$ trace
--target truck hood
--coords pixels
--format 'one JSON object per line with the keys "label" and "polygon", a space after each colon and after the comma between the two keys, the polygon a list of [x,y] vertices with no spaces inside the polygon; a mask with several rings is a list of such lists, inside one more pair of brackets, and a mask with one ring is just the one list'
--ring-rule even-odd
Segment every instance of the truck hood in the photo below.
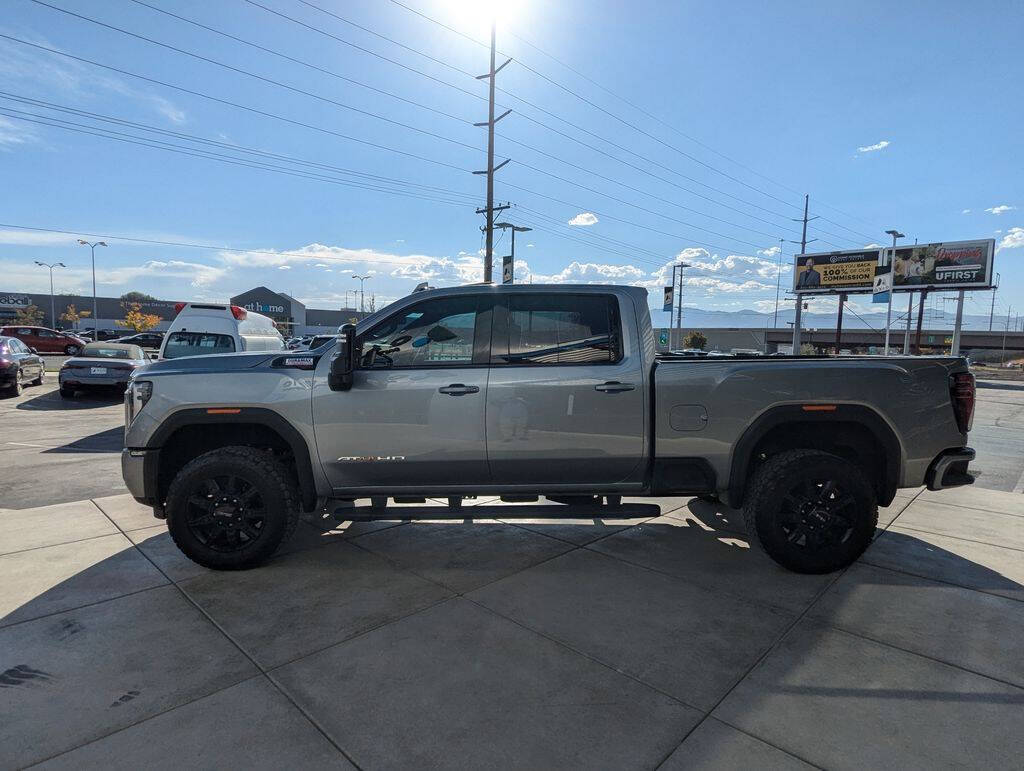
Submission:
{"label": "truck hood", "polygon": [[203,355],[156,361],[137,369],[135,374],[137,378],[152,375],[183,374],[192,374],[218,372],[241,371],[251,369],[289,352],[285,351],[265,351],[263,352],[250,352]]}

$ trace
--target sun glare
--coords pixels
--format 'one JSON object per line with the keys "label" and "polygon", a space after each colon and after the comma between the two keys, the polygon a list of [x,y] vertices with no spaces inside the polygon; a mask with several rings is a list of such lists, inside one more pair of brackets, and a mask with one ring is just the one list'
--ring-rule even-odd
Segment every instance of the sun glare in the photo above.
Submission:
{"label": "sun glare", "polygon": [[514,26],[521,23],[528,0],[438,0],[439,5],[443,7],[450,24],[466,34],[485,42],[489,39],[492,21],[497,23],[499,36],[503,26]]}

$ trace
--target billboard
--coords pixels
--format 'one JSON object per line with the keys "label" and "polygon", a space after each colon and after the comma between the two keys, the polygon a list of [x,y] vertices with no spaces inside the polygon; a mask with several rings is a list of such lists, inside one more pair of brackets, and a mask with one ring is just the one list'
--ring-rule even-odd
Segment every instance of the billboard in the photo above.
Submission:
{"label": "billboard", "polygon": [[[892,291],[903,291],[959,289],[988,289],[992,286],[995,240],[943,242],[897,247],[892,267]],[[893,250],[888,248],[796,255],[794,264],[793,291],[802,294],[815,294],[873,292],[876,265],[888,263]]]}
{"label": "billboard", "polygon": [[876,267],[879,263],[880,249],[840,251],[826,253],[797,255],[795,259],[794,282],[794,291],[801,293],[825,293],[859,291],[871,291]]}
{"label": "billboard", "polygon": [[[992,265],[995,248],[995,239],[973,241],[942,242],[904,247],[897,247],[893,264],[893,282],[895,290],[915,290],[925,288],[940,290],[947,289],[986,289],[992,287]],[[886,249],[887,260],[892,250]]]}

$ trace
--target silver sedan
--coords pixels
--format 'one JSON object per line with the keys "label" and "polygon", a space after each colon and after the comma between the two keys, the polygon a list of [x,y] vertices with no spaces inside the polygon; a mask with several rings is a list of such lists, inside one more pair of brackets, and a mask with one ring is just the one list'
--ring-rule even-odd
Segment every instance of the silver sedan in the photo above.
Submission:
{"label": "silver sedan", "polygon": [[73,398],[78,391],[101,387],[116,387],[124,391],[133,371],[149,362],[145,352],[137,345],[109,342],[88,343],[79,355],[65,361],[58,375],[61,396],[65,398]]}

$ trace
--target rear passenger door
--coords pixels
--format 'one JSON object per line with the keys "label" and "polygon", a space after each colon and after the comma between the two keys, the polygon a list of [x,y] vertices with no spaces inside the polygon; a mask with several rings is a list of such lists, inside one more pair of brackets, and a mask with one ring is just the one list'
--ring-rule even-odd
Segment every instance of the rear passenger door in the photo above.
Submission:
{"label": "rear passenger door", "polygon": [[622,305],[615,294],[515,293],[506,294],[504,304],[495,310],[491,366],[487,394],[487,449],[494,484],[532,484],[549,486],[567,483],[608,484],[641,481],[646,431],[643,359],[633,324],[622,324],[622,314],[634,312],[628,300]]}

